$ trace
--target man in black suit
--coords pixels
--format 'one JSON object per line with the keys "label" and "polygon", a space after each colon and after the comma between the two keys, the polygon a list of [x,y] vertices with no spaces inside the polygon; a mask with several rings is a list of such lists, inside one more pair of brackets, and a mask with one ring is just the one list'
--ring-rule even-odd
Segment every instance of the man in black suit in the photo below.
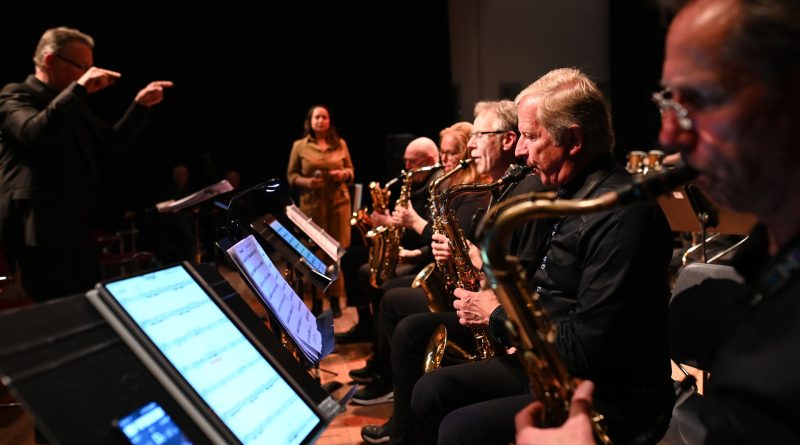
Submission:
{"label": "man in black suit", "polygon": [[34,55],[35,73],[21,83],[7,84],[0,93],[0,238],[7,254],[20,265],[23,276],[23,286],[34,300],[41,301],[89,289],[99,277],[96,251],[87,231],[87,217],[94,204],[98,189],[96,153],[101,150],[123,150],[129,148],[146,123],[149,108],[163,101],[163,89],[173,86],[171,81],[154,81],[138,92],[133,103],[113,128],[97,117],[86,104],[87,96],[108,87],[121,77],[120,73],[93,66],[93,38],[77,30],[61,27],[47,30],[41,37]]}

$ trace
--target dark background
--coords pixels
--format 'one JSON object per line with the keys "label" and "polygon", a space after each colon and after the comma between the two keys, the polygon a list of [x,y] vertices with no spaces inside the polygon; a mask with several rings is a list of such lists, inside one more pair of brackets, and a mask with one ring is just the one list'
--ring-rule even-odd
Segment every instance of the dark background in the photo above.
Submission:
{"label": "dark background", "polygon": [[[124,156],[102,155],[104,191],[95,220],[98,227],[119,224],[123,210],[144,208],[159,199],[174,164],[185,163],[192,171],[192,187],[199,188],[220,180],[228,169],[240,170],[245,185],[255,184],[272,177],[284,177],[292,141],[300,137],[306,111],[313,103],[329,104],[333,121],[349,145],[359,183],[386,178],[398,172],[405,140],[391,135],[408,134],[438,139],[438,131],[455,120],[455,101],[450,73],[447,1],[421,1],[315,4],[311,2],[280,4],[281,13],[256,14],[251,3],[219,2],[211,6],[148,3],[101,5],[23,6],[0,17],[0,41],[4,42],[0,84],[19,81],[33,71],[31,57],[41,33],[50,26],[74,26],[96,39],[95,64],[124,74],[117,84],[90,97],[99,115],[114,123],[140,89],[152,80],[168,79],[176,82],[162,103],[153,109],[152,124],[135,152]],[[658,125],[657,113],[648,96],[658,87],[664,30],[654,6],[639,0],[612,0],[611,5],[611,90],[619,159],[629,150],[653,148]],[[274,10],[278,6],[267,3],[257,9]]]}

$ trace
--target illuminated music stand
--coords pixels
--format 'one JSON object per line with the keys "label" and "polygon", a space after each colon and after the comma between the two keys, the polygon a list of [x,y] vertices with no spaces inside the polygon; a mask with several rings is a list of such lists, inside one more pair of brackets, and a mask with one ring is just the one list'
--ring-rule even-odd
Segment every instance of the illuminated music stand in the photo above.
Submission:
{"label": "illuminated music stand", "polygon": [[333,259],[326,255],[318,256],[312,251],[313,243],[309,241],[305,234],[290,221],[285,218],[279,218],[270,214],[266,214],[251,223],[251,229],[264,247],[265,242],[268,248],[282,258],[303,276],[318,288],[321,292],[325,292],[332,282],[338,278],[339,270],[339,258]]}
{"label": "illuminated music stand", "polygon": [[[300,295],[293,290],[255,237],[252,235],[229,247],[226,251],[239,271],[243,279],[269,315],[271,329],[296,359],[308,369],[317,369],[321,360],[333,351],[335,344],[332,312],[328,309],[311,321],[312,315],[305,306]],[[317,332],[321,340],[318,357],[312,356],[313,348],[305,348],[301,346],[303,336],[309,339]],[[309,323],[309,329],[317,329],[306,332],[301,323]],[[289,313],[293,314],[291,319],[297,322],[287,323]],[[283,321],[280,313],[284,314]]]}
{"label": "illuminated music stand", "polygon": [[[182,407],[87,300],[86,296],[82,294],[0,314],[0,373],[9,389],[36,421],[37,426],[52,443],[87,443],[124,444],[123,439],[112,427],[113,420],[148,401],[155,401],[163,407],[187,437],[195,443],[210,443],[208,438]],[[328,423],[341,406],[321,389],[318,385],[277,342],[250,310],[246,309],[240,313],[234,310],[242,328],[252,335],[251,339],[264,348],[285,377],[294,381],[314,404],[318,405]],[[212,271],[215,276],[206,282],[217,290],[217,283],[223,282],[225,290],[213,293],[228,302],[240,298],[216,272]]]}

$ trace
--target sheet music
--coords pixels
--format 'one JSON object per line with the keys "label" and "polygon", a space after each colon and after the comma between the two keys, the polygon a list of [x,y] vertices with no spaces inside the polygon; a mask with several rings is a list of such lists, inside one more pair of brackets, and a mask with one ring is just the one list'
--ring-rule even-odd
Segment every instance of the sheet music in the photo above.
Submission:
{"label": "sheet music", "polygon": [[331,258],[337,262],[340,258],[339,252],[340,248],[340,243],[316,224],[295,205],[290,205],[286,207],[286,216],[307,235]]}
{"label": "sheet music", "polygon": [[320,421],[316,414],[261,354],[181,265],[152,273],[107,284],[106,288],[170,362],[243,444],[300,443]]}
{"label": "sheet music", "polygon": [[240,269],[256,291],[258,295],[267,305],[278,320],[286,332],[299,347],[306,358],[312,363],[316,363],[320,358],[322,343],[321,335],[316,325],[316,319],[302,300],[285,280],[252,234],[230,248],[228,253]]}
{"label": "sheet music", "polygon": [[223,180],[178,200],[169,200],[157,203],[156,208],[159,213],[166,213],[175,212],[191,206],[205,201],[213,197],[229,191],[233,190],[232,186],[227,180]]}

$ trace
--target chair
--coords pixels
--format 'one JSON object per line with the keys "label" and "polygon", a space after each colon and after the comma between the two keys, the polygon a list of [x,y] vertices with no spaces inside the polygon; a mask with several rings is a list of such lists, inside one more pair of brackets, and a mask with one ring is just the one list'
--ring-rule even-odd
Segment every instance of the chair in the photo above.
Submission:
{"label": "chair", "polygon": [[[709,340],[703,347],[704,340],[702,332],[698,331],[675,329],[676,325],[681,325],[680,320],[686,315],[703,318],[713,313],[717,323],[724,323],[727,318],[725,308],[732,305],[720,304],[720,300],[732,299],[744,291],[743,280],[731,266],[700,263],[691,263],[683,268],[679,274],[674,287],[670,304],[670,321],[671,353],[675,362],[686,377],[683,382],[676,382],[676,391],[678,398],[672,412],[672,420],[666,433],[658,445],[687,445],[702,444],[705,437],[705,428],[699,420],[699,414],[703,405],[703,396],[697,392],[693,377],[681,365],[685,363],[703,371],[704,389],[708,376],[706,372],[708,365],[707,352],[715,344],[716,339]],[[711,293],[705,292],[712,286],[720,292]],[[707,280],[715,280],[699,288]],[[697,298],[705,300],[699,304]],[[683,311],[684,307],[692,312]]]}
{"label": "chair", "polygon": [[102,279],[108,279],[126,275],[147,267],[152,267],[158,262],[154,254],[150,252],[137,250],[137,244],[139,231],[135,223],[136,212],[129,211],[125,213],[125,217],[129,222],[130,228],[119,230],[113,233],[94,232],[95,239],[99,249],[99,262]]}

